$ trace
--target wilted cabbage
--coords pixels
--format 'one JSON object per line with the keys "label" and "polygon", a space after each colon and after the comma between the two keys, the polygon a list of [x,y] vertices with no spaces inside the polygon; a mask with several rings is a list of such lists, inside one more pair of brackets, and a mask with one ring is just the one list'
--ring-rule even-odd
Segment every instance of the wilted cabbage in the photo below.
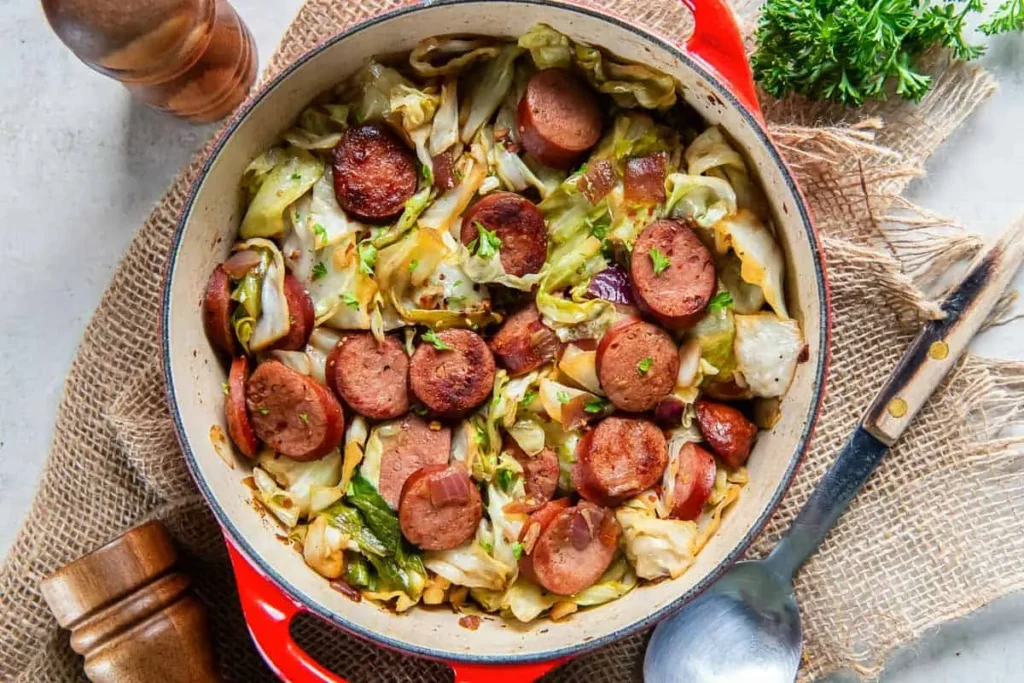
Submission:
{"label": "wilted cabbage", "polygon": [[259,314],[252,326],[247,340],[242,340],[252,352],[265,349],[288,334],[290,327],[289,313],[284,290],[284,278],[286,271],[283,256],[274,243],[265,239],[255,238],[245,241],[244,246],[249,249],[257,249],[265,251],[269,256],[259,294]]}
{"label": "wilted cabbage", "polygon": [[391,114],[400,117],[401,126],[408,132],[431,123],[440,104],[440,96],[403,83],[399,83],[393,87],[390,93],[389,105]]}
{"label": "wilted cabbage", "polygon": [[492,557],[474,539],[453,550],[427,552],[424,557],[425,567],[456,585],[494,590],[504,590],[511,570],[510,567]]}
{"label": "wilted cabbage", "polygon": [[633,589],[638,583],[637,575],[623,556],[619,555],[594,585],[576,594],[573,599],[576,604],[582,607],[594,606],[606,603],[621,597]]}
{"label": "wilted cabbage", "polygon": [[784,299],[783,281],[785,264],[783,252],[768,229],[752,211],[742,209],[734,215],[727,217],[714,225],[716,249],[720,254],[731,248],[741,261],[740,275],[744,281],[757,285],[761,288],[768,303],[781,318],[789,318]]}
{"label": "wilted cabbage", "polygon": [[639,577],[649,579],[665,577],[676,578],[681,575],[693,564],[697,550],[698,528],[694,522],[671,519],[659,519],[656,514],[657,497],[651,491],[628,501],[616,510],[616,517],[622,527],[622,539],[626,554]]}
{"label": "wilted cabbage", "polygon": [[347,127],[349,109],[348,105],[330,104],[317,104],[307,107],[300,115],[298,124],[284,133],[283,138],[295,147],[308,150],[329,150],[334,148],[340,141]]}
{"label": "wilted cabbage", "polygon": [[735,333],[734,315],[729,308],[725,307],[714,310],[709,310],[687,333],[688,338],[695,340],[700,346],[702,359],[711,365],[717,370],[715,381],[726,381],[731,378],[736,364],[733,348]]}
{"label": "wilted cabbage", "polygon": [[380,122],[387,118],[391,112],[391,93],[398,86],[415,87],[412,83],[393,68],[385,66],[372,59],[353,79],[347,86],[347,91],[356,97],[354,105],[354,114],[357,122],[361,123],[369,121]]}
{"label": "wilted cabbage", "polygon": [[345,491],[339,487],[341,478],[342,460],[337,450],[318,460],[302,462],[277,454],[265,447],[258,455],[257,466],[268,473],[290,496],[292,505],[301,519],[326,508],[341,498]]}
{"label": "wilted cabbage", "polygon": [[420,42],[410,53],[410,64],[418,76],[431,77],[456,74],[479,60],[495,58],[500,54],[501,48],[490,38],[431,37]]}
{"label": "wilted cabbage", "polygon": [[515,72],[514,62],[523,50],[516,45],[503,45],[497,57],[477,67],[472,75],[469,92],[466,96],[460,114],[461,130],[460,134],[463,142],[469,145],[479,129],[491,119],[512,86]]}
{"label": "wilted cabbage", "polygon": [[538,69],[556,68],[568,68],[572,66],[574,54],[573,43],[569,38],[545,24],[537,24],[520,37],[518,43],[521,48],[528,49],[534,62]]}
{"label": "wilted cabbage", "polygon": [[457,79],[448,77],[443,85],[440,100],[439,108],[433,119],[431,130],[428,140],[428,150],[431,157],[440,155],[459,142],[459,131],[457,85]]}
{"label": "wilted cabbage", "polygon": [[804,340],[798,324],[790,319],[783,320],[768,311],[752,315],[735,315],[735,355],[738,370],[755,396],[766,398],[782,396],[788,389],[794,375],[799,358],[805,346]]}
{"label": "wilted cabbage", "polygon": [[666,180],[666,213],[675,218],[691,219],[699,226],[709,228],[719,221],[737,212],[736,196],[732,186],[721,178],[676,173],[668,176]]}
{"label": "wilted cabbage", "polygon": [[735,313],[750,314],[760,311],[765,302],[764,293],[758,285],[749,283],[743,280],[741,275],[742,261],[731,251],[723,255],[719,255],[715,260],[718,275],[722,284],[729,293],[733,302],[732,307]]}
{"label": "wilted cabbage", "polygon": [[316,516],[309,526],[303,544],[303,557],[306,563],[322,576],[329,579],[339,578],[345,571],[345,549],[349,546],[350,538],[339,528],[330,524],[327,516]]}
{"label": "wilted cabbage", "polygon": [[[305,194],[324,174],[324,163],[305,150],[294,147],[290,147],[274,156],[277,160],[272,169],[263,176],[262,169],[247,171],[253,178],[262,175],[263,179],[249,204],[238,234],[242,239],[279,237],[284,235],[286,230],[286,211],[290,205]],[[250,169],[265,162],[270,156],[265,155],[250,164]]]}

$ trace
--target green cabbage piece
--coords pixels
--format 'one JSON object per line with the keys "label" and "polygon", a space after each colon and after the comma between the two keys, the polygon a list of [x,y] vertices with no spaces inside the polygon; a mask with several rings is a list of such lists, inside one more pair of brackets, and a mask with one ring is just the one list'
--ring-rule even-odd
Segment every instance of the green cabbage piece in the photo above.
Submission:
{"label": "green cabbage piece", "polygon": [[336,104],[317,104],[306,108],[300,115],[297,125],[285,132],[283,138],[290,144],[295,147],[308,150],[331,150],[338,144],[348,126],[349,105]]}
{"label": "green cabbage piece", "polygon": [[535,64],[538,69],[556,68],[570,68],[573,63],[574,53],[572,40],[545,24],[537,24],[520,37],[518,43],[521,48],[528,49]]}
{"label": "green cabbage piece", "polygon": [[263,179],[249,204],[239,232],[241,239],[260,237],[270,238],[284,235],[286,227],[285,213],[289,206],[309,191],[324,173],[324,163],[304,149],[289,147],[281,153],[277,162],[269,173],[263,174],[263,170],[268,158],[262,155],[250,164],[251,178],[263,175]]}
{"label": "green cabbage piece", "polygon": [[459,73],[479,60],[496,58],[500,53],[501,48],[491,38],[480,38],[470,39],[454,37],[431,37],[422,41],[411,51],[409,59],[411,67],[421,77],[451,76]]}
{"label": "green cabbage piece", "polygon": [[400,117],[402,127],[408,132],[431,123],[440,105],[440,95],[431,94],[411,86],[400,83],[393,87],[390,93],[390,110],[392,114]]}
{"label": "green cabbage piece", "polygon": [[577,605],[584,607],[600,605],[622,597],[636,586],[638,582],[637,576],[624,556],[618,555],[616,559],[594,585],[576,594],[573,598]]}
{"label": "green cabbage piece", "polygon": [[716,381],[728,381],[732,376],[736,366],[734,351],[735,327],[732,309],[726,308],[721,308],[713,311],[709,310],[701,320],[692,328],[688,332],[688,336],[694,339],[699,343],[701,351],[701,358],[718,369],[718,374],[705,379]]}
{"label": "green cabbage piece", "polygon": [[513,85],[515,72],[515,61],[523,50],[516,45],[504,45],[497,57],[477,67],[471,76],[469,90],[460,112],[461,130],[461,140],[468,145],[474,138],[478,130],[490,120],[497,110]]}
{"label": "green cabbage piece", "polygon": [[391,112],[391,93],[399,86],[414,88],[414,84],[393,68],[385,66],[372,59],[346,86],[347,93],[354,102],[354,115],[357,123],[372,122],[380,122],[387,118]]}

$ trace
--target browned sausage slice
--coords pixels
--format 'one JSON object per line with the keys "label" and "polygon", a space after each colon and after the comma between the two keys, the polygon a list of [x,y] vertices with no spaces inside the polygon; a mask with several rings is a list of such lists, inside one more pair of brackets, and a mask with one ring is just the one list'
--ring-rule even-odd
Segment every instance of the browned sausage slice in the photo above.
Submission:
{"label": "browned sausage slice", "polygon": [[662,328],[635,318],[628,318],[609,329],[598,344],[595,362],[599,381],[603,390],[611,402],[620,409],[632,412],[643,412],[653,409],[675,386],[679,369],[679,359],[678,350],[670,335]]}
{"label": "browned sausage slice", "polygon": [[480,494],[461,464],[427,466],[419,469],[406,480],[402,490],[398,507],[398,516],[402,534],[408,541],[424,550],[450,550],[461,545],[473,536],[482,517],[482,504]]}
{"label": "browned sausage slice", "polygon": [[578,459],[572,471],[573,482],[580,496],[592,502],[609,506],[614,506],[650,488],[661,479],[668,462],[667,443],[660,429],[648,420],[613,416],[604,420],[581,440],[577,450]]}
{"label": "browned sausage slice", "polygon": [[[715,267],[709,251],[700,241],[691,228],[678,221],[660,220],[647,227],[636,240],[631,257],[631,275],[635,297],[641,306],[666,325],[675,328],[684,327],[695,323],[716,291],[717,285]],[[660,272],[655,271],[656,262]]]}
{"label": "browned sausage slice", "polygon": [[582,500],[576,507],[563,510],[544,528],[537,540],[530,556],[533,572],[539,584],[551,592],[560,595],[573,595],[595,584],[611,563],[617,549],[618,536],[622,530],[611,511]]}
{"label": "browned sausage slice", "polygon": [[289,331],[287,335],[273,344],[272,349],[282,350],[297,351],[304,349],[315,326],[315,312],[311,298],[303,285],[292,275],[286,274],[284,280],[284,291],[289,313]]}
{"label": "browned sausage slice", "polygon": [[239,345],[235,336],[231,320],[232,307],[230,278],[222,266],[218,265],[211,274],[207,284],[203,306],[203,321],[206,334],[209,340],[219,349],[233,356],[237,355],[239,351]]}
{"label": "browned sausage slice", "polygon": [[559,168],[570,168],[600,139],[603,125],[600,106],[595,95],[585,83],[564,69],[552,68],[540,71],[530,78],[517,110],[516,123],[524,148],[544,165]]}
{"label": "browned sausage slice", "polygon": [[249,378],[246,390],[246,399],[253,430],[257,436],[276,452],[300,461],[316,460],[328,454],[340,445],[344,431],[344,419],[342,407],[332,393],[313,379],[289,368],[277,361],[267,361],[260,364]]}
{"label": "browned sausage slice", "polygon": [[394,422],[379,430],[382,450],[378,488],[380,494],[392,508],[397,508],[403,487],[408,477],[414,472],[427,465],[445,465],[449,462],[451,434],[450,429],[443,427],[438,423],[430,423],[412,414],[408,414],[400,421]]}
{"label": "browned sausage slice", "polygon": [[433,183],[442,193],[459,185],[455,175],[455,161],[454,150],[450,149],[437,156],[432,157],[432,163]]}
{"label": "browned sausage slice", "polygon": [[701,514],[714,488],[717,469],[714,457],[707,451],[694,443],[687,443],[680,450],[678,457],[678,469],[676,474],[672,505],[672,517],[683,520],[696,520]]}
{"label": "browned sausage slice", "polygon": [[348,333],[329,354],[326,364],[326,377],[328,385],[355,411],[369,418],[381,420],[396,418],[406,413],[409,409],[408,388],[409,358],[401,342],[394,336],[387,336],[382,344],[369,332]]}
{"label": "browned sausage slice", "polygon": [[504,439],[503,450],[508,452],[523,467],[525,490],[527,496],[537,501],[543,502],[551,499],[554,495],[557,487],[559,476],[559,462],[555,451],[547,446],[533,457],[523,451],[513,438],[508,437]]}
{"label": "browned sausage slice", "polygon": [[359,219],[374,223],[384,223],[397,216],[403,211],[405,203],[416,191],[418,182],[417,163],[411,151],[383,126],[367,124],[350,128],[336,147],[333,154],[334,188],[338,203],[346,212]]}
{"label": "browned sausage slice", "polygon": [[530,372],[555,359],[560,349],[561,345],[554,331],[543,324],[538,309],[532,301],[528,306],[509,316],[490,340],[490,349],[512,377]]}
{"label": "browned sausage slice", "polygon": [[501,243],[499,250],[502,265],[506,273],[518,277],[539,272],[547,257],[547,233],[542,213],[533,203],[523,196],[509,192],[497,192],[486,196],[475,203],[465,214],[462,225],[461,238],[463,244],[469,245],[479,238],[478,222],[489,231],[494,232]]}
{"label": "browned sausage slice", "polygon": [[229,435],[237,447],[245,456],[252,458],[256,456],[258,449],[258,442],[252,428],[246,406],[246,385],[249,374],[247,357],[242,356],[235,358],[232,362],[229,373],[227,396],[225,400],[225,415]]}
{"label": "browned sausage slice", "polygon": [[713,451],[721,457],[731,467],[736,468],[742,466],[749,456],[758,427],[745,417],[741,411],[726,404],[700,399],[695,404],[697,421],[701,432]]}
{"label": "browned sausage slice", "polygon": [[441,349],[433,343],[421,342],[410,360],[410,387],[414,395],[432,412],[441,416],[455,418],[461,416],[482,403],[490,396],[494,383],[496,367],[494,358],[489,348],[479,335],[465,329],[451,329],[435,334]]}

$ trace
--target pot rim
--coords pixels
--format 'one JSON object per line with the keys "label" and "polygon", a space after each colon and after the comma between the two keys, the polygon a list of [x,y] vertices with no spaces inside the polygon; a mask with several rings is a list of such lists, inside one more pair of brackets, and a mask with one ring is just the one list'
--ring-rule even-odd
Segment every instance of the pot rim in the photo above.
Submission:
{"label": "pot rim", "polygon": [[191,218],[194,202],[215,161],[243,121],[301,66],[331,47],[361,31],[399,17],[443,6],[465,4],[486,4],[489,0],[427,0],[379,14],[326,38],[289,64],[254,92],[221,133],[191,187],[177,222],[165,275],[160,317],[161,361],[165,384],[165,392],[176,434],[189,471],[223,529],[251,561],[289,597],[302,605],[305,610],[353,635],[391,649],[435,660],[490,665],[540,662],[570,658],[623,639],[666,618],[702,593],[738,560],[763,529],[789,489],[804,458],[822,408],[831,355],[830,350],[832,320],[830,293],[822,247],[807,204],[787,165],[755,114],[740,102],[725,82],[688,54],[684,47],[655,31],[636,26],[616,14],[589,4],[578,4],[564,0],[502,0],[525,6],[553,6],[607,22],[671,53],[704,79],[724,101],[747,121],[794,196],[804,232],[814,255],[815,283],[821,295],[817,314],[821,322],[818,341],[821,351],[815,373],[811,407],[790,462],[764,510],[750,526],[742,539],[707,575],[667,605],[641,619],[620,626],[605,635],[564,647],[498,655],[452,653],[416,645],[367,629],[336,612],[321,607],[263,559],[233,523],[202,476],[178,409],[169,348],[171,284],[187,223]]}

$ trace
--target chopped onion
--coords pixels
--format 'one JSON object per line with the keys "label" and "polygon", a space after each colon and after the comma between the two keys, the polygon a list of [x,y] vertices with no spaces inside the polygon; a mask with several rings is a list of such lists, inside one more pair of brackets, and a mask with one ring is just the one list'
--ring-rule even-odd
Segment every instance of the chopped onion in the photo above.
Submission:
{"label": "chopped onion", "polygon": [[584,510],[573,516],[570,525],[570,539],[574,548],[580,551],[584,550],[594,538],[594,528],[593,523],[585,513]]}
{"label": "chopped onion", "polygon": [[627,273],[619,266],[614,264],[593,276],[587,288],[587,293],[592,296],[618,304],[631,306],[635,304]]}
{"label": "chopped onion", "polygon": [[657,405],[654,412],[655,420],[664,427],[676,427],[681,425],[683,416],[685,411],[685,403],[681,400],[673,395],[669,395],[661,400]]}
{"label": "chopped onion", "polygon": [[238,280],[242,278],[254,267],[261,263],[262,256],[258,251],[246,249],[234,253],[222,264],[223,270],[233,279]]}
{"label": "chopped onion", "polygon": [[469,499],[469,478],[465,473],[456,469],[451,469],[431,478],[428,483],[431,502],[434,507],[442,507],[452,504],[465,504]]}

